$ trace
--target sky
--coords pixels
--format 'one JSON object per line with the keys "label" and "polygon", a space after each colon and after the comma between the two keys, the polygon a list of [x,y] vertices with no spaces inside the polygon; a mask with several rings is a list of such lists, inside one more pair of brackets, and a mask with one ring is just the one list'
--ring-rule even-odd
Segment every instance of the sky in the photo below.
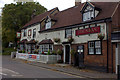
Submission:
{"label": "sky", "polygon": [[[38,2],[43,6],[49,10],[54,9],[52,8],[58,7],[60,11],[61,11],[74,6],[75,4],[75,0],[35,0],[33,1]],[[5,4],[15,3],[14,0],[0,0],[0,9],[2,6],[3,8]],[[1,8],[0,10],[0,15],[1,13]]]}

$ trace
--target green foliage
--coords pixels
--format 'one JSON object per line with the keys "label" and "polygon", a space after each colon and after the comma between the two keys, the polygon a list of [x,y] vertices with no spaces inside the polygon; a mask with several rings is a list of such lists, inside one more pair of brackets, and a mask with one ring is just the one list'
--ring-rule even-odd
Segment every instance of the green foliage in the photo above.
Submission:
{"label": "green foliage", "polygon": [[18,2],[20,3],[12,4],[14,3],[9,4],[5,4],[5,7],[3,7],[2,18],[2,40],[4,44],[3,45],[4,48],[8,42],[12,41],[13,42],[17,42],[16,36],[16,32],[20,29],[28,22],[31,20],[31,16],[32,16],[34,10],[36,10],[35,14],[37,15],[45,12],[47,9],[38,3],[32,2],[28,2],[24,3]]}
{"label": "green foliage", "polygon": [[47,55],[50,55],[50,51],[49,49]]}
{"label": "green foliage", "polygon": [[72,56],[76,53],[74,49],[70,49],[72,50],[70,52]]}
{"label": "green foliage", "polygon": [[54,55],[56,55],[56,51],[53,50],[52,53]]}
{"label": "green foliage", "polygon": [[18,53],[22,53],[22,50],[21,50],[19,51],[18,52]]}
{"label": "green foliage", "polygon": [[36,48],[34,51],[34,54],[38,54],[38,50]]}
{"label": "green foliage", "polygon": [[2,55],[11,55],[11,52],[17,51],[15,49],[11,48],[3,48]]}
{"label": "green foliage", "polygon": [[25,53],[25,50],[23,50],[22,53]]}
{"label": "green foliage", "polygon": [[58,48],[57,53],[58,55],[62,55],[63,53],[63,51],[59,49]]}

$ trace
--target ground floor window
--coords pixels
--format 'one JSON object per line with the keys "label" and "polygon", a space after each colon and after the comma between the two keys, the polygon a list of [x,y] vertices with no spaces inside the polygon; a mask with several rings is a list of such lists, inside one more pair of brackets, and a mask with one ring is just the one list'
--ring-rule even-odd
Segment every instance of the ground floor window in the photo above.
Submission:
{"label": "ground floor window", "polygon": [[32,44],[28,44],[27,47],[27,52],[30,53],[34,53],[35,45]]}
{"label": "ground floor window", "polygon": [[88,54],[102,54],[102,48],[101,50],[102,46],[101,41],[89,41],[88,44]]}
{"label": "ground floor window", "polygon": [[24,45],[22,44],[20,44],[20,50],[24,50]]}
{"label": "ground floor window", "polygon": [[39,53],[43,53],[41,52],[47,53],[49,49],[51,53],[53,49],[53,45],[51,44],[42,44],[44,45],[40,45],[39,49]]}

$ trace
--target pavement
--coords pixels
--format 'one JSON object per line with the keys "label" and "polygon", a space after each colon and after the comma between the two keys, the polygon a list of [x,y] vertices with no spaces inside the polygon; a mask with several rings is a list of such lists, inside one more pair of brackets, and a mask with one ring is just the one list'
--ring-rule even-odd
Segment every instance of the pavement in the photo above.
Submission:
{"label": "pavement", "polygon": [[65,73],[77,76],[81,76],[87,78],[101,79],[99,78],[103,79],[106,78],[104,79],[109,79],[112,80],[110,79],[116,80],[117,79],[117,75],[116,74],[108,73],[100,72],[92,70],[86,69],[80,69],[72,66],[68,64],[46,64],[38,62],[30,61],[21,60],[23,61],[27,64],[35,66],[42,67],[40,68],[50,69],[54,71],[64,72]]}

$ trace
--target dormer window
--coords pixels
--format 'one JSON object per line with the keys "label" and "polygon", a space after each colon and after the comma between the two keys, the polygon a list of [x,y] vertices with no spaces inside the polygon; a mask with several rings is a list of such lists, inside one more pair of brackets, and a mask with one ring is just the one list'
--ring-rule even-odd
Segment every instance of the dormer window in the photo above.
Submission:
{"label": "dormer window", "polygon": [[52,28],[51,27],[51,21],[50,21],[46,23],[46,29]]}
{"label": "dormer window", "polygon": [[46,24],[45,25],[46,29],[52,28],[51,27],[51,19],[48,17],[45,22]]}
{"label": "dormer window", "polygon": [[93,9],[89,6],[88,6],[83,13],[83,21],[85,21],[90,20],[94,18],[94,9]]}
{"label": "dormer window", "polygon": [[98,14],[100,9],[96,7],[89,2],[86,2],[84,6],[82,7],[81,11],[82,15],[82,19],[83,21],[87,21],[95,18]]}

